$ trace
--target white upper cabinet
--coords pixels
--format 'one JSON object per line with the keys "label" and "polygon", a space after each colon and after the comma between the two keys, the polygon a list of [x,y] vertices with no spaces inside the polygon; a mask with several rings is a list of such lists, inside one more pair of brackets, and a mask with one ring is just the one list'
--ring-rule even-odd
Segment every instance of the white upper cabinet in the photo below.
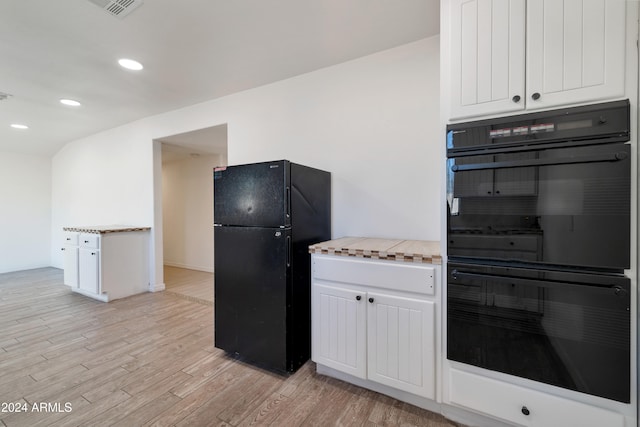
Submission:
{"label": "white upper cabinet", "polygon": [[525,72],[525,0],[452,0],[450,16],[451,32],[451,117],[453,118],[522,110],[524,106]]}
{"label": "white upper cabinet", "polygon": [[625,64],[625,2],[617,0],[528,0],[527,5],[527,46],[526,103],[527,109],[538,109],[559,105],[602,100],[624,96]]}
{"label": "white upper cabinet", "polygon": [[448,18],[449,22],[450,90],[451,119],[537,109],[623,97],[624,92],[625,54],[625,2],[618,0],[450,0]]}

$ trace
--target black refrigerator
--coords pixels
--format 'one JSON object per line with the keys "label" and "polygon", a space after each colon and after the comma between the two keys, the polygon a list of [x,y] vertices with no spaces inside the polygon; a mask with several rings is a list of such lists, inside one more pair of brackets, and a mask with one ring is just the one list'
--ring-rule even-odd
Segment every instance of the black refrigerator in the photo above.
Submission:
{"label": "black refrigerator", "polygon": [[214,310],[215,346],[247,362],[278,372],[294,372],[310,358],[310,259],[308,245],[331,239],[331,178],[330,173],[284,160],[215,168],[214,173],[214,278],[215,296]]}

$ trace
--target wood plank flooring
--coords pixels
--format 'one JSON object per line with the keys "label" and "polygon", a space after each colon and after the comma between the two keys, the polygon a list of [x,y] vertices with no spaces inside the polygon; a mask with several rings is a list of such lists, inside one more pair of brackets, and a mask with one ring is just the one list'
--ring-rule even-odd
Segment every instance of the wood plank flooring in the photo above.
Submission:
{"label": "wood plank flooring", "polygon": [[164,265],[164,280],[167,293],[171,294],[197,302],[208,305],[213,305],[214,297],[214,275],[212,273]]}
{"label": "wood plank flooring", "polygon": [[440,416],[370,391],[316,374],[314,363],[308,362],[295,374],[285,377],[261,370],[230,358],[213,346],[213,307],[165,292],[147,293],[108,303],[102,303],[72,292],[62,284],[62,271],[52,268],[0,274],[0,405],[0,426],[224,426],[418,426],[441,427],[457,425]]}

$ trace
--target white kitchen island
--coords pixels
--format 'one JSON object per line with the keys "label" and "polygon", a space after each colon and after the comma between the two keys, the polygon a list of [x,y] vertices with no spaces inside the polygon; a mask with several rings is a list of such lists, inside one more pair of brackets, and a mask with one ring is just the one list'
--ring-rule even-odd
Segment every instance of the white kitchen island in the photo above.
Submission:
{"label": "white kitchen island", "polygon": [[105,302],[148,291],[149,287],[149,227],[139,227],[119,225],[111,226],[64,227],[64,245],[62,249],[65,253],[64,268],[64,283],[71,287],[72,291]]}

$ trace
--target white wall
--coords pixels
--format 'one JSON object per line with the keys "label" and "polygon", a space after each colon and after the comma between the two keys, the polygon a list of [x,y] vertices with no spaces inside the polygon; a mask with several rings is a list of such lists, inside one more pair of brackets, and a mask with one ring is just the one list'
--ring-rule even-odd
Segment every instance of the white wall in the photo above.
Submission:
{"label": "white wall", "polygon": [[0,273],[12,271],[51,266],[51,250],[60,250],[60,245],[51,245],[51,159],[44,157],[3,152],[0,157]]}
{"label": "white wall", "polygon": [[221,155],[201,155],[195,158],[189,157],[163,164],[162,171],[163,246],[164,264],[179,267],[212,272],[213,268],[213,171],[214,167],[223,165]]}
{"label": "white wall", "polygon": [[[68,144],[53,157],[52,164],[52,231],[54,242],[62,240],[62,228],[68,226],[117,225],[151,226],[153,222],[153,144],[149,137],[149,130],[137,123],[123,127],[114,129]],[[62,256],[54,251],[53,266],[62,267]]]}
{"label": "white wall", "polygon": [[[440,240],[440,228],[441,136],[439,129],[439,38],[432,37],[345,63],[258,88],[149,118],[69,144],[53,158],[53,233],[62,226],[119,222],[150,225],[163,214],[160,200],[153,201],[153,139],[226,123],[228,127],[228,163],[233,164],[286,158],[292,161],[331,171],[333,186],[333,237],[354,235],[396,238]],[[161,254],[163,249],[155,241],[154,253]],[[57,256],[53,265],[61,265],[63,259]]]}

